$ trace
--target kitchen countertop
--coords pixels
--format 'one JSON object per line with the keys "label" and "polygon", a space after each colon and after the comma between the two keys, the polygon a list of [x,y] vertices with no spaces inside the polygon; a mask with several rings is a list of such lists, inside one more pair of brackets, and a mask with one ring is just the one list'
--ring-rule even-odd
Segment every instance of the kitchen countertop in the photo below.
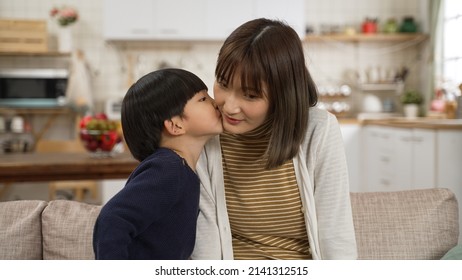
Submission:
{"label": "kitchen countertop", "polygon": [[[0,154],[0,183],[26,182],[43,181],[68,180],[81,180],[122,179],[126,179],[139,163],[127,152],[108,158],[93,158],[87,153],[51,153],[44,157],[43,154],[30,153],[14,154]],[[392,117],[394,118],[371,119],[359,119],[357,118],[339,119],[339,124],[357,124],[362,126],[371,125],[375,125],[391,127],[410,128],[436,129],[445,130],[462,130],[462,119],[444,119],[426,118],[408,119],[400,117]]]}
{"label": "kitchen countertop", "polygon": [[418,118],[414,119],[410,119],[403,117],[370,117],[372,118],[364,117],[366,118],[360,117],[357,118],[351,117],[347,118],[338,118],[339,124],[342,125],[355,124],[363,126],[370,125],[375,125],[392,127],[405,128],[413,128],[434,129],[457,130],[462,130],[462,119],[431,118],[427,117]]}
{"label": "kitchen countertop", "polygon": [[45,157],[44,154],[32,153],[20,153],[4,154],[0,155],[0,183],[29,182],[67,180],[90,180],[113,179],[127,179],[138,163],[129,153],[125,152],[108,158],[92,158],[89,153],[47,153]]}
{"label": "kitchen countertop", "polygon": [[392,127],[405,128],[412,128],[433,129],[456,130],[462,130],[462,119],[445,119],[423,118],[412,119],[400,118],[391,118],[387,119],[365,119],[359,121],[361,125],[375,125]]}

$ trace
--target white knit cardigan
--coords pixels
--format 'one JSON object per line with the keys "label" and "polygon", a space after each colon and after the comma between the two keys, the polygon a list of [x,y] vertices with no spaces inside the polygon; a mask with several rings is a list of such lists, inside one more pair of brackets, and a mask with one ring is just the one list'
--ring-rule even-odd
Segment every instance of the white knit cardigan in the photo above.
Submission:
{"label": "white knit cardigan", "polygon": [[[305,210],[304,214],[308,238],[313,259],[357,259],[357,253],[349,191],[348,174],[344,146],[339,125],[336,117],[326,111],[310,107],[308,131],[299,152],[293,159],[297,182],[300,188],[301,201]],[[198,218],[196,244],[191,259],[233,259],[232,239],[226,205],[221,153],[219,137],[215,137],[207,143],[197,165],[197,172],[201,181],[200,212]]]}

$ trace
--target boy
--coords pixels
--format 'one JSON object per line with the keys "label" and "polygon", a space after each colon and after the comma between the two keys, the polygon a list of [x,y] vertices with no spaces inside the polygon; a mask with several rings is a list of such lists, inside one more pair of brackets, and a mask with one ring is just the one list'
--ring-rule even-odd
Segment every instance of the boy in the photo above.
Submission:
{"label": "boy", "polygon": [[124,188],[103,206],[95,225],[93,239],[93,246],[96,259],[188,259],[194,249],[200,188],[200,181],[195,172],[195,166],[204,145],[210,138],[222,132],[221,116],[213,100],[208,96],[206,85],[195,75],[187,71],[179,69],[162,69],[148,74],[138,80],[128,91],[122,103],[121,119],[124,138],[131,153],[140,163],[130,176]]}

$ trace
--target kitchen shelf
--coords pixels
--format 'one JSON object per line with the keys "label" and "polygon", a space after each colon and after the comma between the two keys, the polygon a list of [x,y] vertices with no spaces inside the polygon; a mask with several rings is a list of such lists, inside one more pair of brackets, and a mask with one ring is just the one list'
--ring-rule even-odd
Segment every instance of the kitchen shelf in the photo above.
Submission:
{"label": "kitchen shelf", "polygon": [[66,53],[54,51],[50,51],[48,52],[0,52],[0,56],[9,56],[13,57],[22,56],[44,57],[67,57],[71,55],[71,53],[66,52]]}
{"label": "kitchen shelf", "polygon": [[429,37],[428,35],[420,33],[395,33],[391,34],[383,33],[378,33],[374,34],[356,34],[352,35],[342,34],[320,35],[308,35],[305,37],[305,41],[310,42],[347,42],[351,43],[366,42],[397,42],[414,41],[419,42],[427,40]]}
{"label": "kitchen shelf", "polygon": [[361,84],[360,87],[362,91],[394,91],[398,92],[398,93],[402,91],[404,87],[404,83],[368,83],[364,84]]}
{"label": "kitchen shelf", "polygon": [[75,118],[77,114],[72,108],[68,107],[44,108],[26,108],[4,107],[0,107],[0,115],[7,115],[11,116],[16,115],[22,116],[27,119],[29,123],[31,123],[30,119],[35,115],[41,115],[46,117],[46,121],[44,125],[37,129],[32,126],[30,133],[32,134],[34,141],[34,145],[38,142],[54,123],[58,116],[69,116]]}
{"label": "kitchen shelf", "polygon": [[15,107],[4,107],[0,106],[0,114],[8,114],[29,115],[62,115],[71,114],[75,112],[69,107],[65,106],[60,107],[40,108]]}

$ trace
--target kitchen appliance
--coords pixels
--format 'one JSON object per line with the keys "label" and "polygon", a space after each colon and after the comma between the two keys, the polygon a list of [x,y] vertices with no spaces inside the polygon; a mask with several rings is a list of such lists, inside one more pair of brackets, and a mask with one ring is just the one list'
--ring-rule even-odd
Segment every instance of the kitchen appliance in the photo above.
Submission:
{"label": "kitchen appliance", "polygon": [[120,120],[121,116],[122,103],[123,99],[124,98],[110,98],[106,100],[105,105],[105,113],[109,120]]}
{"label": "kitchen appliance", "polygon": [[0,106],[19,107],[53,107],[65,104],[65,97],[69,74],[67,69],[0,69]]}
{"label": "kitchen appliance", "polygon": [[22,133],[24,130],[24,119],[20,116],[14,116],[11,121],[10,128],[12,132],[17,133]]}

